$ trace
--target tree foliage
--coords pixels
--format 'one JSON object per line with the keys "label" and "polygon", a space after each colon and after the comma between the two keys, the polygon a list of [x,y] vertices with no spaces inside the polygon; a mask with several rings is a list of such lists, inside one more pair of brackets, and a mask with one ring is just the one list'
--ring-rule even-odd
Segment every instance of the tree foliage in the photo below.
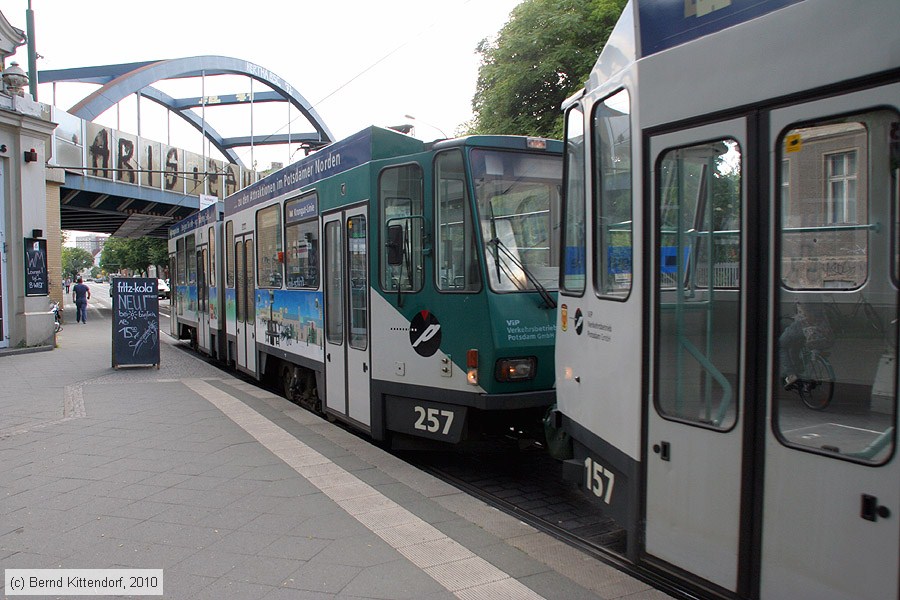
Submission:
{"label": "tree foliage", "polygon": [[163,271],[168,261],[168,252],[166,240],[146,237],[134,239],[110,237],[106,240],[101,256],[100,265],[108,273],[121,271],[126,269],[138,273],[146,273],[150,264],[159,267],[159,272]]}
{"label": "tree foliage", "polygon": [[68,276],[73,278],[87,268],[93,266],[94,262],[93,257],[90,252],[82,248],[74,247],[63,247],[61,253],[61,263],[63,276]]}
{"label": "tree foliage", "polygon": [[512,134],[559,138],[563,135],[562,101],[582,87],[624,7],[627,0],[525,0],[511,12],[511,18],[494,41],[482,40],[476,49],[482,59],[476,90],[472,103],[475,116],[468,133],[489,134]]}

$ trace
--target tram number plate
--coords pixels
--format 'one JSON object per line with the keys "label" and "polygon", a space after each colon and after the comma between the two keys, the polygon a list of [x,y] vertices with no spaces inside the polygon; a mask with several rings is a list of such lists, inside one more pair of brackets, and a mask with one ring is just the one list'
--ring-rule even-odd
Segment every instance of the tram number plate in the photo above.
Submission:
{"label": "tram number plate", "polygon": [[415,429],[435,433],[439,432],[445,435],[449,433],[454,417],[453,411],[434,408],[428,408],[417,405],[413,407],[417,417],[414,426]]}
{"label": "tram number plate", "polygon": [[584,459],[585,473],[585,487],[591,491],[595,496],[603,501],[607,505],[611,504],[615,482],[615,476],[613,472],[589,456]]}
{"label": "tram number plate", "polygon": [[425,437],[452,443],[458,442],[462,434],[466,418],[466,407],[405,398],[399,398],[395,396],[388,396],[386,404],[386,424],[388,429],[420,437]]}

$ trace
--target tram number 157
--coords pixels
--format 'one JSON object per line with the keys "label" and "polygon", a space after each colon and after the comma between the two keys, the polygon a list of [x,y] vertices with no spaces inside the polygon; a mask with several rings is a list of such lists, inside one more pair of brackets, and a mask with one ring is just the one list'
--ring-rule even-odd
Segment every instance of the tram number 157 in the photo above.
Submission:
{"label": "tram number 157", "polygon": [[[414,410],[418,416],[414,425],[415,429],[436,433],[442,429],[441,433],[445,435],[449,433],[454,417],[454,412],[447,410],[442,410],[434,408],[426,408],[419,406],[414,406]],[[443,421],[443,429],[440,422]]]}
{"label": "tram number 157", "polygon": [[584,462],[585,468],[585,487],[591,491],[594,495],[603,500],[607,505],[611,502],[615,480],[615,476],[613,472],[592,459],[591,457],[587,457]]}

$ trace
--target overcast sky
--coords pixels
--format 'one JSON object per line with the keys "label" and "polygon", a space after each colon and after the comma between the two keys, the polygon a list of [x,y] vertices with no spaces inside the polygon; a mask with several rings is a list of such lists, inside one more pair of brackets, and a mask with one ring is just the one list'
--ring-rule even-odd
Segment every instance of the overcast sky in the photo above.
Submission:
{"label": "overcast sky", "polygon": [[[112,1],[31,0],[35,15],[38,70],[57,69],[206,55],[220,55],[250,61],[284,78],[313,106],[338,140],[370,125],[416,124],[415,136],[428,140],[453,134],[460,124],[470,119],[479,59],[474,49],[481,39],[495,36],[508,20],[509,12],[522,0],[331,0],[322,2],[259,0],[251,2],[220,0],[213,2],[159,0],[143,3]],[[254,135],[285,131],[289,117],[283,104],[277,114],[264,112],[260,104],[254,110]],[[227,116],[207,114],[208,121],[225,136],[249,134],[249,114],[233,112]],[[25,31],[27,0],[4,0],[1,11],[12,25]],[[134,108],[124,103],[117,116],[111,111],[101,119],[108,125],[134,132]],[[214,83],[207,78],[205,94],[249,92],[249,82],[225,79]],[[58,85],[56,104],[66,109],[95,88]],[[162,89],[177,97],[201,96],[199,80]],[[141,102],[143,135],[165,142],[165,133],[148,133],[149,121],[166,121],[144,108],[151,103]],[[257,147],[255,159],[263,169],[270,160],[290,162],[287,148],[274,154]],[[290,115],[292,131],[310,131],[308,123],[295,111]],[[53,103],[53,89],[47,84],[39,89],[39,101]],[[13,59],[27,69],[27,52],[24,45]],[[249,165],[249,150],[240,151],[243,161]]]}

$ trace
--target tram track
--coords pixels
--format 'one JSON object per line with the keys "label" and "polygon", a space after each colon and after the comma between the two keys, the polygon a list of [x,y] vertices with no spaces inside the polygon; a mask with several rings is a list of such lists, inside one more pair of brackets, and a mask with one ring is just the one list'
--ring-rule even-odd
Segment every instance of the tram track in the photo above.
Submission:
{"label": "tram track", "polygon": [[[675,598],[683,600],[697,600],[702,597],[656,572],[636,565],[625,559],[625,532],[611,519],[602,516],[599,511],[573,484],[563,481],[561,463],[548,455],[542,448],[533,447],[525,450],[508,449],[504,452],[480,452],[462,455],[458,453],[398,452],[394,454],[433,476],[514,517],[564,543]],[[515,461],[515,477],[508,474],[511,461]]]}

